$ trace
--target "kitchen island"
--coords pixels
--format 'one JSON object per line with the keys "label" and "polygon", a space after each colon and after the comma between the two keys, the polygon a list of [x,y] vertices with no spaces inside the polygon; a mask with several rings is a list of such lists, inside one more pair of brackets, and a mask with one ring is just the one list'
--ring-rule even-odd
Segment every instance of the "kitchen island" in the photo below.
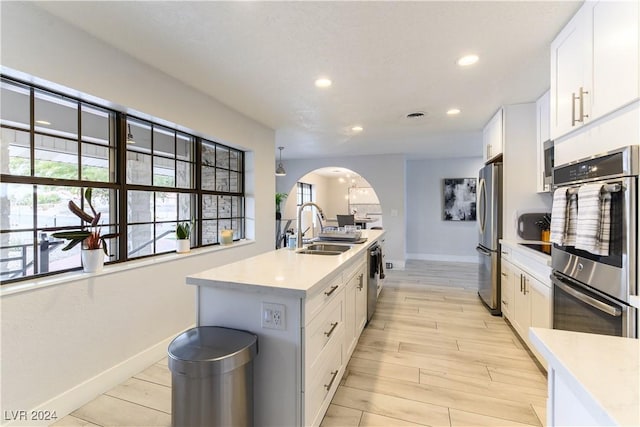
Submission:
{"label": "kitchen island", "polygon": [[548,381],[547,426],[553,426],[636,426],[640,425],[640,340],[636,339],[550,329],[530,328],[531,341],[548,362]]}
{"label": "kitchen island", "polygon": [[366,321],[367,289],[367,247],[384,239],[384,230],[364,230],[365,243],[351,245],[350,249],[338,255],[324,255],[304,254],[288,249],[277,250],[188,276],[186,284],[197,285],[197,326],[220,326],[246,330],[258,335],[259,352],[254,362],[254,412],[255,426],[319,426],[344,372],[347,363]]}

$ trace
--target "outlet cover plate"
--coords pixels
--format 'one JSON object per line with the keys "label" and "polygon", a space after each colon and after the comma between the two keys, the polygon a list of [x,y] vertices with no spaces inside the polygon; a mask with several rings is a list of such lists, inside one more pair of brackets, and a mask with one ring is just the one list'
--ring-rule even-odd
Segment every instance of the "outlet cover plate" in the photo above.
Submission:
{"label": "outlet cover plate", "polygon": [[281,330],[286,330],[285,306],[281,304],[262,302],[261,320],[262,328]]}

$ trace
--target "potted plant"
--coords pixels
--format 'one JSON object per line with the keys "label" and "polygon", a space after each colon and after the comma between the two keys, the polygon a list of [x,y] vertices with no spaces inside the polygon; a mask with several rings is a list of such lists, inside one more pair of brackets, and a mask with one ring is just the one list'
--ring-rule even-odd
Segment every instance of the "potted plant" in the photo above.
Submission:
{"label": "potted plant", "polygon": [[84,194],[84,198],[91,210],[93,216],[82,209],[71,200],[69,201],[68,206],[70,211],[82,220],[82,227],[78,230],[73,230],[57,232],[52,234],[53,237],[69,240],[69,243],[61,250],[66,251],[71,249],[81,243],[81,255],[82,265],[85,272],[97,272],[102,270],[104,262],[104,256],[113,256],[108,253],[106,239],[116,238],[118,233],[101,234],[100,228],[98,224],[102,213],[96,212],[92,202],[92,188],[86,188]]}
{"label": "potted plant", "polygon": [[176,253],[186,253],[190,251],[190,244],[191,222],[184,222],[182,223],[178,223],[176,229]]}
{"label": "potted plant", "polygon": [[281,203],[284,199],[288,197],[288,193],[276,193],[275,195],[276,209],[276,219],[280,220],[281,218]]}

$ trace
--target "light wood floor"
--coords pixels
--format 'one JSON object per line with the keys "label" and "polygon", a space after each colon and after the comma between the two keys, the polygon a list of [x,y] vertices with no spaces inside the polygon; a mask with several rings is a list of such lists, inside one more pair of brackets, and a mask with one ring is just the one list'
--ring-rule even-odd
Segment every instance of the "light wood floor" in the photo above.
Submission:
{"label": "light wood floor", "polygon": [[[505,426],[540,425],[545,418],[546,379],[503,319],[491,316],[477,298],[476,264],[409,261],[404,271],[390,270],[378,303],[376,314],[363,333],[345,374],[322,423],[323,427],[376,426]],[[171,379],[165,358],[60,420],[54,426],[169,426],[171,409]]]}

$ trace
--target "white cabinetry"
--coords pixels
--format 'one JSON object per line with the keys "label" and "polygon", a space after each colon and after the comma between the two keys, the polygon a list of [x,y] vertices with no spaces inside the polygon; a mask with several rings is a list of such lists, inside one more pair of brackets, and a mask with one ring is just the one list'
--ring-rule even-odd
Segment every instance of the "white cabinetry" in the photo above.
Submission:
{"label": "white cabinetry", "polygon": [[635,1],[587,1],[551,44],[551,98],[550,111],[551,123],[550,130],[552,139],[557,139],[583,125],[596,120],[638,99],[639,95],[639,44],[638,40],[639,2]]}
{"label": "white cabinetry", "polygon": [[365,273],[367,263],[361,262],[351,274],[347,273],[344,275],[349,276],[346,287],[346,313],[345,324],[346,328],[345,339],[345,355],[348,360],[356,346],[359,337],[366,323],[367,317],[367,289]]}
{"label": "white cabinetry", "polygon": [[552,328],[551,308],[552,306],[550,280],[540,280],[550,275],[550,268],[528,257],[526,253],[527,249],[521,249],[516,246],[512,247],[505,247],[503,242],[501,262],[501,299],[503,316],[508,319],[518,334],[544,366],[545,362],[543,358],[531,344],[528,331],[530,327]]}
{"label": "white cabinetry", "polygon": [[536,130],[537,140],[537,171],[536,180],[537,192],[546,192],[550,191],[550,184],[545,184],[545,170],[544,145],[550,138],[550,91],[546,91],[536,102],[536,122],[537,126]]}
{"label": "white cabinetry", "polygon": [[486,125],[483,130],[483,151],[484,161],[488,162],[503,154],[504,131],[503,124],[503,110],[501,107]]}

